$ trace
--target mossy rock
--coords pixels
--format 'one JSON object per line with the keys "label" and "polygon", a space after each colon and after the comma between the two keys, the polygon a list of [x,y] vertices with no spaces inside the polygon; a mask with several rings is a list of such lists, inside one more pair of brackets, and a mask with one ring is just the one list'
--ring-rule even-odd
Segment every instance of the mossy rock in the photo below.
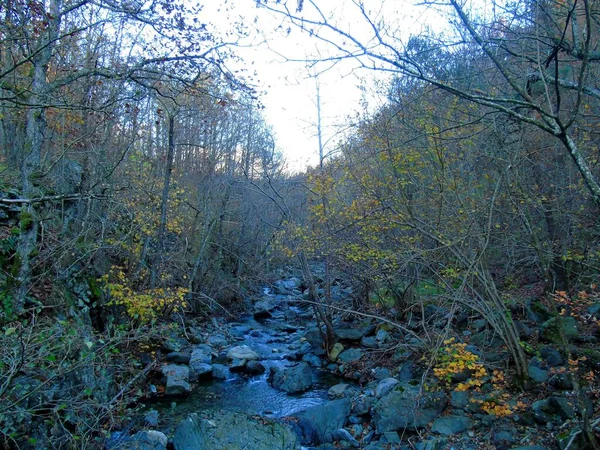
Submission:
{"label": "mossy rock", "polygon": [[541,325],[541,335],[544,340],[558,344],[562,344],[562,339],[561,334],[568,341],[577,337],[579,333],[576,319],[572,317],[567,317],[557,316],[548,320]]}

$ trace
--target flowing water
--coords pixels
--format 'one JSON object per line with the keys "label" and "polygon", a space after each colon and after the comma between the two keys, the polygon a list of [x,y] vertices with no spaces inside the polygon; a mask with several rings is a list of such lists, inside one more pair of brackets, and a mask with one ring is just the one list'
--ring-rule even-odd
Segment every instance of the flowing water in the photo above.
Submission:
{"label": "flowing water", "polygon": [[[340,379],[325,371],[315,369],[313,373],[313,386],[306,392],[296,395],[290,395],[271,386],[267,380],[271,368],[288,366],[295,363],[287,359],[300,345],[300,339],[303,333],[302,321],[295,320],[293,326],[288,327],[282,313],[274,317],[258,321],[248,316],[236,324],[230,324],[230,331],[237,336],[238,342],[233,345],[246,345],[259,354],[260,361],[266,368],[265,374],[252,376],[229,372],[226,380],[213,380],[197,383],[188,396],[179,398],[162,398],[147,402],[147,408],[159,410],[162,425],[167,427],[175,425],[186,417],[189,413],[210,410],[230,409],[247,413],[276,418],[287,416],[312,406],[324,403],[327,399],[327,392],[330,387],[340,382]],[[305,312],[295,307],[289,307],[293,315],[304,316]],[[212,362],[227,364],[226,358]]]}

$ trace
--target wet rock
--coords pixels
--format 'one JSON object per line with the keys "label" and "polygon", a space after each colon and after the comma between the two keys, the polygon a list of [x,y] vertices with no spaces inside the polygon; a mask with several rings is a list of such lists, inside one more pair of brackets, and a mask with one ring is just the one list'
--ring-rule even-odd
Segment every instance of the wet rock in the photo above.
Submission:
{"label": "wet rock", "polygon": [[465,391],[452,391],[450,398],[450,403],[453,408],[458,409],[464,409],[468,406],[469,402],[469,393]]}
{"label": "wet rock", "polygon": [[383,433],[384,440],[386,443],[393,444],[400,444],[401,442],[400,436],[399,436],[397,432],[393,431],[391,431]]}
{"label": "wet rock", "polygon": [[253,309],[253,318],[266,318],[271,317],[271,312],[274,308],[274,305],[270,301],[266,300],[259,300],[254,304]]}
{"label": "wet rock", "polygon": [[340,353],[337,359],[338,362],[342,364],[346,364],[360,360],[362,358],[363,354],[362,350],[355,348],[350,348]]}
{"label": "wet rock", "polygon": [[413,430],[425,427],[429,423],[438,417],[446,407],[447,401],[443,392],[431,393],[423,392],[416,386],[402,383],[395,386],[393,390],[379,400],[373,408],[372,413],[373,421],[378,433],[383,433],[387,431],[393,431],[406,429]]}
{"label": "wet rock", "polygon": [[375,397],[379,398],[385,395],[391,391],[399,382],[396,378],[391,377],[382,380],[378,383],[375,392]]}
{"label": "wet rock", "polygon": [[244,359],[234,359],[231,363],[229,369],[232,372],[244,372],[246,368],[246,363],[247,365],[248,361]]}
{"label": "wet rock", "polygon": [[452,435],[456,434],[461,433],[473,427],[473,421],[467,417],[461,416],[445,416],[434,420],[433,425],[432,423],[431,431],[439,434],[448,435]]}
{"label": "wet rock", "polygon": [[179,337],[174,336],[170,336],[163,341],[161,345],[162,350],[169,353],[176,352],[180,352],[184,349],[190,346],[190,343],[186,339]]}
{"label": "wet rock", "polygon": [[344,399],[336,400],[309,408],[293,415],[299,420],[296,425],[298,433],[301,437],[302,444],[319,444],[333,441],[335,432],[344,426],[346,419],[350,415],[351,403],[350,399],[346,398]]}
{"label": "wet rock", "polygon": [[207,338],[207,344],[213,347],[217,347],[218,348],[227,346],[229,344],[228,340],[222,335],[218,334],[216,335],[212,335]]}
{"label": "wet rock", "polygon": [[348,389],[349,385],[344,383],[339,383],[339,384],[332,386],[328,391],[328,398],[331,399],[337,399],[342,398],[348,396]]}
{"label": "wet rock", "polygon": [[259,358],[258,354],[249,347],[245,345],[236,346],[231,348],[227,353],[227,358],[231,360],[235,360],[235,359],[248,361],[255,360]]}
{"label": "wet rock", "polygon": [[162,367],[161,371],[166,380],[165,395],[173,395],[173,396],[186,394],[190,392],[191,388],[189,382],[189,367],[182,365],[169,364]]}
{"label": "wet rock", "polygon": [[246,365],[245,369],[245,373],[249,374],[250,375],[256,375],[263,374],[266,370],[264,366],[264,365],[257,361],[249,361]]}
{"label": "wet rock", "polygon": [[383,329],[379,329],[375,337],[376,339],[380,344],[390,342],[392,339],[389,333],[385,330]]}
{"label": "wet rock", "polygon": [[149,430],[145,431],[140,431],[135,434],[132,438],[131,443],[136,445],[128,448],[139,450],[166,450],[167,446],[168,440],[167,436],[161,432],[153,430]]}
{"label": "wet rock", "polygon": [[340,428],[333,433],[333,440],[336,441],[341,441],[348,442],[352,447],[356,448],[360,447],[360,445],[358,441],[345,429],[344,428]]}
{"label": "wet rock", "polygon": [[213,367],[212,365],[213,369],[212,375],[214,379],[225,380],[229,377],[228,376],[229,370],[227,366],[220,364],[214,364]]}
{"label": "wet rock", "polygon": [[541,384],[541,383],[545,383],[548,379],[548,375],[546,371],[534,366],[529,365],[528,369],[528,373],[530,378],[535,382]]}
{"label": "wet rock", "polygon": [[188,364],[190,360],[190,354],[181,352],[171,352],[166,355],[166,360],[173,363],[178,364]]}
{"label": "wet rock", "polygon": [[302,360],[302,361],[306,362],[313,367],[317,368],[321,368],[322,366],[322,362],[320,358],[315,355],[311,353],[310,353],[303,355]]}
{"label": "wet rock", "polygon": [[228,411],[220,411],[212,413],[208,413],[202,418],[196,414],[192,414],[178,425],[173,441],[175,450],[216,450],[269,449],[296,450],[300,448],[297,436],[292,432],[290,428],[262,417],[258,419],[246,414]]}
{"label": "wet rock", "polygon": [[195,348],[192,352],[189,363],[190,371],[190,381],[196,381],[201,378],[209,376],[212,372],[213,368],[211,364],[212,360],[212,349],[209,345],[203,344]]}
{"label": "wet rock", "polygon": [[363,337],[361,340],[361,346],[365,347],[366,348],[373,348],[373,349],[378,347],[378,342],[374,336],[369,336],[367,337]]}
{"label": "wet rock", "polygon": [[375,368],[374,371],[374,379],[379,381],[391,377],[391,373],[389,369],[385,368]]}
{"label": "wet rock", "polygon": [[540,351],[540,356],[543,361],[550,367],[554,367],[564,365],[564,360],[562,356],[559,351],[551,347],[543,347]]}
{"label": "wet rock", "polygon": [[324,343],[323,339],[323,335],[321,331],[318,327],[313,327],[306,330],[304,334],[304,337],[308,343],[312,346],[313,349],[318,348],[322,348]]}
{"label": "wet rock", "polygon": [[270,382],[275,387],[291,394],[296,393],[304,392],[312,386],[312,371],[307,363],[302,362],[293,366],[280,369],[271,368]]}
{"label": "wet rock", "polygon": [[352,410],[353,414],[358,415],[363,415],[369,413],[371,407],[375,404],[376,400],[375,398],[364,395],[360,395],[353,401],[353,405]]}
{"label": "wet rock", "polygon": [[364,330],[349,328],[340,328],[335,330],[336,337],[340,340],[353,341],[360,341],[364,334]]}

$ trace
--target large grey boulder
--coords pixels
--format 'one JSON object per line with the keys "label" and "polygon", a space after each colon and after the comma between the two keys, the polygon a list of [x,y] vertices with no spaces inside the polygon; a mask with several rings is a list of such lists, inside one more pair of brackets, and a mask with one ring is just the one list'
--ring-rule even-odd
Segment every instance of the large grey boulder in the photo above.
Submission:
{"label": "large grey boulder", "polygon": [[271,312],[274,308],[274,305],[268,300],[264,299],[256,302],[253,307],[253,317],[258,318],[266,318],[271,317]]}
{"label": "large grey boulder", "polygon": [[293,366],[279,369],[271,369],[270,381],[273,386],[288,393],[299,393],[305,391],[311,387],[313,382],[313,375],[310,367],[306,362],[301,362]]}
{"label": "large grey boulder", "polygon": [[446,397],[443,392],[431,393],[423,391],[416,386],[400,383],[395,386],[392,390],[378,401],[373,408],[372,412],[373,422],[376,427],[378,433],[383,433],[388,431],[407,430],[415,430],[426,426],[440,415],[445,408],[447,403]]}
{"label": "large grey boulder", "polygon": [[227,358],[231,360],[235,360],[236,359],[249,361],[258,359],[259,358],[258,354],[249,347],[245,345],[236,346],[231,348],[227,353]]}
{"label": "large grey boulder", "polygon": [[212,348],[205,344],[203,344],[196,347],[192,352],[189,363],[190,373],[190,381],[196,381],[201,378],[207,377],[212,374],[213,368],[211,364],[212,358]]}
{"label": "large grey boulder", "polygon": [[299,421],[296,423],[297,431],[300,434],[302,443],[308,445],[316,445],[333,441],[335,437],[336,432],[343,427],[347,417],[350,415],[351,407],[351,401],[348,397],[343,399],[336,400],[323,404],[311,407],[294,415]]}
{"label": "large grey boulder", "polygon": [[360,341],[364,334],[365,330],[350,328],[339,328],[334,330],[336,337],[340,340],[356,341]]}
{"label": "large grey boulder", "polygon": [[173,441],[175,450],[231,450],[254,449],[283,450],[296,450],[301,447],[297,437],[290,428],[276,422],[271,421],[263,417],[257,418],[246,414],[228,411],[217,411],[201,416],[192,414],[178,425]]}
{"label": "large grey boulder", "polygon": [[363,354],[362,350],[358,348],[350,348],[340,353],[337,359],[337,363],[346,364],[360,360],[362,358]]}
{"label": "large grey boulder", "polygon": [[186,394],[190,392],[191,388],[189,383],[190,371],[188,367],[183,365],[170,364],[162,367],[161,371],[166,380],[165,395],[173,395],[173,396]]}

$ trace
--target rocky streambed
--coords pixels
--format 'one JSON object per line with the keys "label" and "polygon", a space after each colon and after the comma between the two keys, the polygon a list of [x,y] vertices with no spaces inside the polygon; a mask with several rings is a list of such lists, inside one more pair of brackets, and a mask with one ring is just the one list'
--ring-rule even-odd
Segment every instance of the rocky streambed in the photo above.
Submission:
{"label": "rocky streambed", "polygon": [[[415,363],[412,338],[373,319],[351,322],[335,321],[337,343],[329,359],[323,349],[322,334],[316,326],[311,309],[301,304],[300,279],[282,280],[276,292],[268,291],[252,304],[252,315],[235,322],[217,322],[200,330],[190,327],[166,339],[162,345],[165,355],[157,382],[149,386],[149,391],[157,395],[148,400],[142,428],[135,433],[115,432],[105,445],[110,449],[167,449],[186,450],[338,448],[435,450],[440,449],[506,449],[539,450],[557,448],[561,441],[576,450],[573,428],[564,424],[572,423],[575,412],[569,384],[555,382],[543,396],[539,390],[524,407],[509,417],[488,414],[482,406],[493,393],[450,390],[424,383],[424,366]],[[557,377],[552,369],[564,363],[556,351],[547,346],[532,362],[530,377],[541,384]],[[489,336],[480,322],[463,325],[462,334],[483,345]],[[483,350],[473,344],[469,347],[483,357],[503,361],[496,345]],[[444,310],[437,310],[429,318],[444,326]],[[517,405],[515,398],[506,400],[507,405]],[[377,364],[378,356],[382,362],[392,360],[392,364]]]}

